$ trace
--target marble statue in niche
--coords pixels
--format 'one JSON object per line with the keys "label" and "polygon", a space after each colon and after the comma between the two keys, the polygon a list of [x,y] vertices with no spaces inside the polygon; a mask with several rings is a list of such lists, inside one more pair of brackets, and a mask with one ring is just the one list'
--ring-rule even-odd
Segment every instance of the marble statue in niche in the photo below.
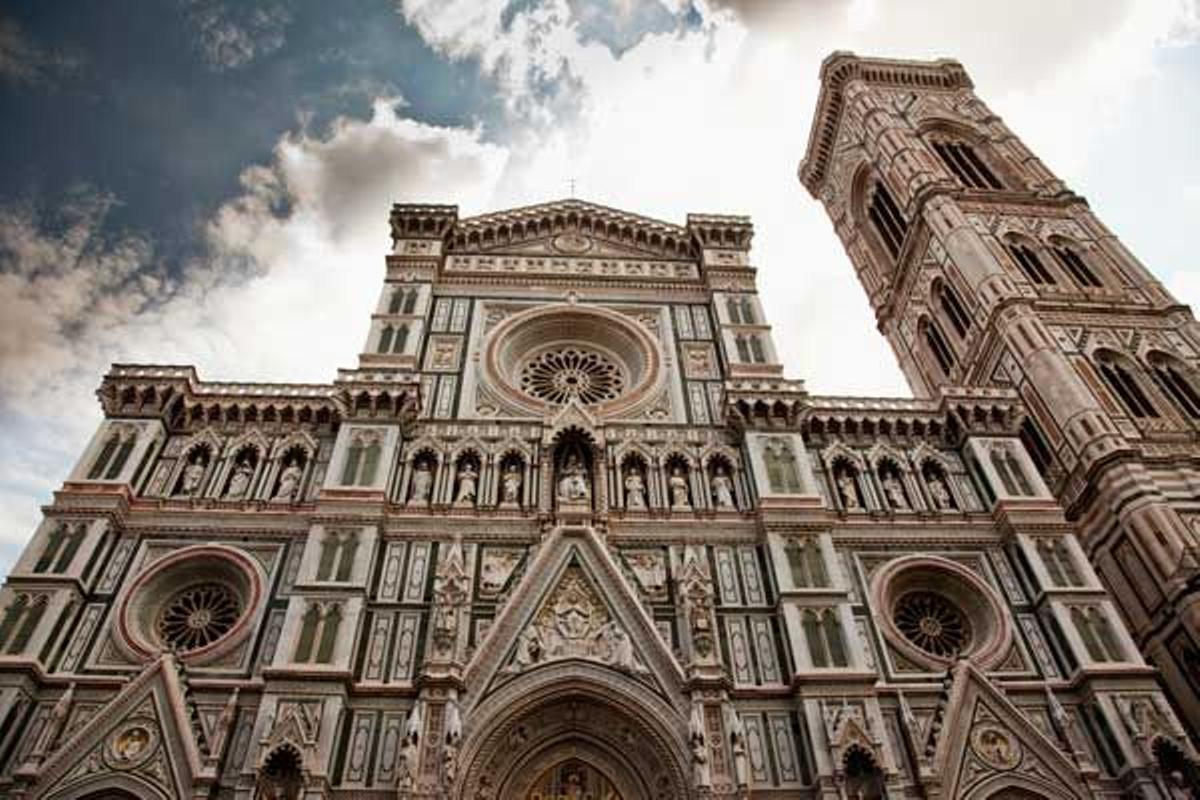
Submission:
{"label": "marble statue in niche", "polygon": [[414,506],[427,505],[430,499],[433,480],[433,474],[427,461],[421,460],[416,465],[412,480],[412,490],[409,504]]}
{"label": "marble statue in niche", "polygon": [[951,510],[954,506],[952,497],[947,486],[945,477],[937,474],[927,475],[927,485],[935,506],[937,510]]}
{"label": "marble statue in niche", "polygon": [[668,483],[671,499],[671,508],[679,510],[687,510],[691,508],[689,496],[687,476],[679,465],[675,465],[672,469]]}
{"label": "marble statue in niche", "polygon": [[566,457],[561,469],[557,485],[557,495],[559,500],[574,504],[590,501],[590,490],[587,470],[578,454],[573,452]]}
{"label": "marble statue in niche", "polygon": [[724,465],[718,464],[711,480],[712,490],[715,504],[717,508],[734,508],[735,504],[733,496],[733,485]]}
{"label": "marble statue in niche", "polygon": [[502,495],[501,504],[505,506],[521,506],[522,475],[520,465],[514,462],[510,462],[505,469],[502,478]]}
{"label": "marble statue in niche", "polygon": [[280,476],[278,488],[272,498],[272,502],[291,502],[296,499],[299,491],[299,485],[302,478],[302,470],[294,458],[290,457],[286,460]]}
{"label": "marble statue in niche", "polygon": [[477,495],[478,472],[471,460],[467,459],[463,461],[459,469],[458,479],[459,483],[455,504],[461,506],[475,506]]}
{"label": "marble statue in niche", "polygon": [[177,494],[189,497],[196,496],[199,492],[208,464],[208,451],[206,447],[202,446],[195,449],[190,456],[188,462],[184,468],[181,477]]}
{"label": "marble statue in niche", "polygon": [[896,510],[909,510],[909,504],[902,484],[900,480],[892,470],[886,471],[882,480],[882,484],[890,507]]}
{"label": "marble statue in niche", "polygon": [[251,462],[251,456],[245,454],[237,463],[229,482],[226,494],[226,499],[240,499],[244,497],[249,489],[254,472]]}
{"label": "marble statue in niche", "polygon": [[630,510],[643,510],[647,509],[645,483],[640,468],[636,466],[629,466],[624,477],[625,501],[626,508]]}
{"label": "marble statue in niche", "polygon": [[839,463],[835,468],[835,481],[843,507],[847,510],[860,510],[862,506],[859,500],[856,478],[851,468]]}

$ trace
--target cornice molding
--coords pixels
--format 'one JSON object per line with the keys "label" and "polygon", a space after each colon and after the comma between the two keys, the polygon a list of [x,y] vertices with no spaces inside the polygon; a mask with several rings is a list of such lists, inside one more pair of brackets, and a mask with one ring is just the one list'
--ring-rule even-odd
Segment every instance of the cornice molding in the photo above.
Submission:
{"label": "cornice molding", "polygon": [[948,91],[973,88],[973,84],[962,64],[952,58],[926,61],[862,58],[848,51],[836,51],[824,60],[820,73],[821,87],[805,154],[798,168],[798,176],[802,184],[816,197],[824,181],[840,128],[844,109],[846,87],[854,80],[880,86],[919,88],[923,91],[939,90]]}

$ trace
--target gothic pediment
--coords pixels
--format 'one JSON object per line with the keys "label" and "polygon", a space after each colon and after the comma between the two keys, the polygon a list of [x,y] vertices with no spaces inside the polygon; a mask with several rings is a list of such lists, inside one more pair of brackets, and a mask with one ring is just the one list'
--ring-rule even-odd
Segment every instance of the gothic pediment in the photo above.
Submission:
{"label": "gothic pediment", "polygon": [[468,665],[464,683],[480,689],[478,695],[467,699],[472,706],[509,680],[548,665],[574,659],[595,663],[646,685],[671,700],[682,698],[683,673],[623,572],[593,528],[556,528],[540,547]]}
{"label": "gothic pediment", "polygon": [[692,237],[688,229],[665,222],[574,199],[570,199],[487,214],[458,221],[451,234],[448,252],[452,254],[504,254],[554,257],[682,259],[693,257]]}
{"label": "gothic pediment", "polygon": [[204,772],[201,749],[189,721],[184,692],[174,659],[164,654],[125,686],[123,690],[55,750],[39,767],[29,796],[33,798],[54,797],[63,792],[73,793],[105,788],[132,788],[139,797],[166,798],[191,796],[193,781]]}
{"label": "gothic pediment", "polygon": [[515,649],[505,667],[505,671],[517,673],[557,660],[576,658],[600,662],[630,674],[641,674],[646,672],[633,642],[624,626],[616,620],[595,586],[577,560],[572,560],[561,574],[557,584],[522,630]]}
{"label": "gothic pediment", "polygon": [[964,659],[955,666],[953,686],[947,702],[941,738],[936,744],[932,765],[933,774],[942,776],[941,797],[970,799],[988,796],[1008,782],[1027,788],[1035,786],[1037,791],[1054,800],[1081,799],[1089,795],[1072,760],[979,671]]}

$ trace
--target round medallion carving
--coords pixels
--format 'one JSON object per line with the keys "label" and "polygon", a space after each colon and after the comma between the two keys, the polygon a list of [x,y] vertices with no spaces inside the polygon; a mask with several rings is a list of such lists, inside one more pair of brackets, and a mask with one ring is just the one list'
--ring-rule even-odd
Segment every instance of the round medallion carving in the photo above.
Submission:
{"label": "round medallion carving", "polygon": [[262,567],[241,550],[217,545],[203,545],[184,548],[159,559],[139,574],[123,595],[118,608],[118,643],[135,657],[149,659],[164,651],[172,651],[189,663],[208,663],[228,653],[249,635],[254,612],[260,607],[265,591]]}
{"label": "round medallion carving", "polygon": [[1004,604],[993,589],[979,576],[963,565],[945,558],[929,555],[911,555],[895,559],[877,568],[871,578],[871,600],[881,632],[900,655],[917,665],[931,671],[942,671],[957,657],[967,658],[983,669],[993,668],[1007,655],[1012,646],[1013,632]]}
{"label": "round medallion carving", "polygon": [[151,757],[158,746],[157,726],[150,720],[134,719],[119,728],[110,737],[105,748],[106,762],[115,769],[130,769],[139,766]]}
{"label": "round medallion carving", "polygon": [[972,751],[987,765],[998,770],[1009,770],[1014,768],[1020,763],[1022,751],[1019,742],[1005,730],[993,724],[983,724],[975,727],[971,734],[970,742]]}
{"label": "round medallion carving", "polygon": [[566,233],[556,236],[552,241],[552,246],[557,250],[565,253],[576,254],[586,252],[592,248],[592,240],[578,233]]}

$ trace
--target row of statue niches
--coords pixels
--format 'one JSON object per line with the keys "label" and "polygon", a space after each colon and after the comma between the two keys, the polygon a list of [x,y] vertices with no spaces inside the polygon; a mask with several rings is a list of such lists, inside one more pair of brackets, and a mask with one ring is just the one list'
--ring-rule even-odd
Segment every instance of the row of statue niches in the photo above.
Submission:
{"label": "row of statue niches", "polygon": [[[893,462],[886,460],[879,463],[873,473],[879,489],[876,493],[888,509],[907,512],[918,507],[913,498],[912,493],[919,490],[915,476],[911,482],[906,479],[903,471]],[[864,477],[857,467],[844,460],[838,460],[833,467],[833,480],[842,508],[848,511],[866,510],[873,504],[868,500],[868,490],[863,481]],[[944,468],[933,461],[927,461],[920,470],[920,481],[923,485],[933,509],[940,511],[958,510],[959,506]]]}
{"label": "row of statue niches", "polygon": [[199,497],[204,494],[206,485],[217,479],[221,485],[215,496],[225,500],[261,499],[281,503],[290,503],[300,498],[301,485],[310,459],[309,450],[299,445],[289,448],[274,458],[263,459],[257,447],[249,445],[239,450],[229,459],[215,463],[210,446],[203,444],[189,450],[183,460],[184,464],[176,476],[170,497]]}
{"label": "row of statue niches", "polygon": [[[559,459],[554,478],[554,497],[559,506],[591,505],[594,480],[588,457],[579,452],[569,450]],[[632,511],[647,510],[652,507],[648,483],[649,467],[639,459],[627,459],[620,473],[623,507]],[[481,468],[476,457],[469,455],[459,459],[454,468],[453,506],[474,508],[481,503]],[[662,479],[667,506],[673,510],[693,510],[693,488],[689,466],[681,461],[673,461],[664,466]],[[501,461],[497,498],[498,505],[503,508],[521,508],[524,504],[525,464],[519,457],[512,457]],[[732,469],[723,459],[712,459],[708,474],[708,485],[712,508],[734,510],[738,507]],[[411,506],[424,506],[431,502],[436,484],[436,465],[432,458],[418,458],[414,465],[408,502]]]}

